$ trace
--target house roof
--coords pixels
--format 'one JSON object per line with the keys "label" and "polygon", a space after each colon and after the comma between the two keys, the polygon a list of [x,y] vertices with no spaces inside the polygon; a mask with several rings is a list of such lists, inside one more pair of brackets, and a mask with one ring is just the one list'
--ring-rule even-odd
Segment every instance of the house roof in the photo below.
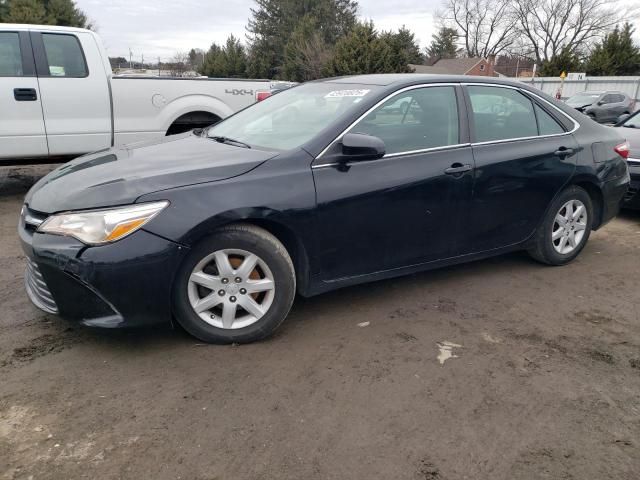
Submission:
{"label": "house roof", "polygon": [[414,69],[416,73],[447,74],[460,75],[465,74],[484,59],[477,57],[472,57],[470,58],[463,58],[441,59],[431,66],[419,65],[409,65]]}

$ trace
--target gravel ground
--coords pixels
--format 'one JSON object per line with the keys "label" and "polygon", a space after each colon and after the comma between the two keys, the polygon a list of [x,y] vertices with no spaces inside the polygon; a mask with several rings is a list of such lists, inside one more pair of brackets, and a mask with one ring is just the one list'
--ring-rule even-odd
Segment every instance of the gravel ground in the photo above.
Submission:
{"label": "gravel ground", "polygon": [[0,479],[143,478],[166,479],[476,479],[638,479],[640,468],[640,214],[626,213],[595,234],[577,262],[562,268],[544,267],[519,254],[338,291],[310,299],[298,299],[288,320],[272,340],[245,346],[204,346],[180,331],[165,329],[107,332],[82,329],[34,309],[23,292],[23,258],[15,232],[22,199],[29,185],[49,167],[0,168]]}

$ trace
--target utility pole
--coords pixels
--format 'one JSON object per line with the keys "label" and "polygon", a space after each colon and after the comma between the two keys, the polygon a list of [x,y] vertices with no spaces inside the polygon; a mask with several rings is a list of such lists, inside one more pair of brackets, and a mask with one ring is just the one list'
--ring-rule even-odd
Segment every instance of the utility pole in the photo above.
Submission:
{"label": "utility pole", "polygon": [[162,76],[161,75],[161,61],[159,55],[158,57],[158,77]]}
{"label": "utility pole", "polygon": [[133,56],[131,48],[129,48],[129,63],[130,63],[129,67],[130,69],[134,68],[132,66],[132,54]]}

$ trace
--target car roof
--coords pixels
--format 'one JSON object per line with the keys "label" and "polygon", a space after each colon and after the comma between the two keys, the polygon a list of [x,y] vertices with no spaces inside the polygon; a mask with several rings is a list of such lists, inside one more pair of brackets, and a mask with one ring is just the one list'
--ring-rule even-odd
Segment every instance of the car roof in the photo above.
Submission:
{"label": "car roof", "polygon": [[401,74],[373,74],[346,76],[318,80],[318,82],[345,84],[355,84],[385,86],[395,86],[412,85],[418,83],[480,83],[497,84],[522,87],[524,83],[510,80],[504,80],[498,77],[455,75],[431,74],[403,73]]}
{"label": "car roof", "polygon": [[3,23],[2,26],[3,31],[10,31],[12,30],[17,31],[34,30],[38,31],[71,32],[79,33],[80,32],[91,32],[90,30],[81,28],[73,27],[68,27],[52,25],[21,24],[9,24]]}

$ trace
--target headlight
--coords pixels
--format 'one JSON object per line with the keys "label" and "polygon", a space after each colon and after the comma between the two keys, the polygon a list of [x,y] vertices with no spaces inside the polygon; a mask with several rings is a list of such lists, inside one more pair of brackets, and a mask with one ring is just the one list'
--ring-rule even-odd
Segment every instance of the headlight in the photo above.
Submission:
{"label": "headlight", "polygon": [[94,245],[114,242],[127,236],[139,229],[170,204],[167,200],[156,202],[139,204],[102,210],[69,212],[53,215],[40,225],[37,231],[73,237],[87,244]]}

